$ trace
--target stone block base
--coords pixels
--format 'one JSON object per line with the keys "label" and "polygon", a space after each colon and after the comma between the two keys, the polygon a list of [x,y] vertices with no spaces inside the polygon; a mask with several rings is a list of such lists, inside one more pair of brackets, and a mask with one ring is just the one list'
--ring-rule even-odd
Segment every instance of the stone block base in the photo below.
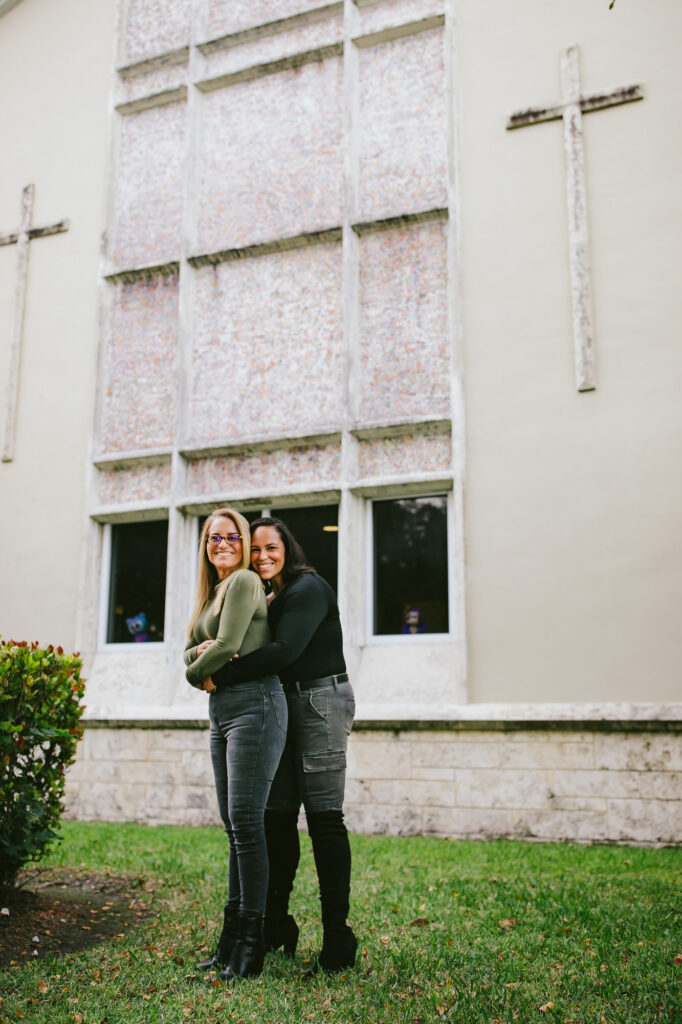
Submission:
{"label": "stone block base", "polygon": [[[356,723],[350,740],[345,811],[350,830],[366,834],[427,835],[466,838],[511,838],[655,844],[682,843],[682,734],[675,723],[639,723],[630,730],[624,723],[505,723],[442,722]],[[219,824],[208,747],[208,730],[205,722],[102,723],[89,722],[67,781],[66,816],[83,820],[134,821],[151,824]]]}

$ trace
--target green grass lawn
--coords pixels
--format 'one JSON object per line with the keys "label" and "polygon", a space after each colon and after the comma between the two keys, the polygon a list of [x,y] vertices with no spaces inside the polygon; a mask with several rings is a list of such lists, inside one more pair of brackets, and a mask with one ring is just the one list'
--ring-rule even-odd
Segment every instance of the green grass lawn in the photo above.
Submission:
{"label": "green grass lawn", "polygon": [[302,859],[292,908],[302,930],[295,961],[269,953],[263,975],[230,988],[205,983],[193,963],[215,941],[225,896],[226,838],[219,829],[144,826],[64,822],[63,838],[44,864],[133,877],[152,915],[124,936],[74,954],[50,957],[0,970],[0,1021],[40,1024],[137,1024],[197,1022],[363,1022],[401,1024],[444,1021],[482,1024],[543,1021],[606,1024],[682,1021],[682,929],[682,850],[353,836],[352,923],[360,940],[356,967],[342,976],[305,978],[305,966],[320,946],[319,908],[309,840],[302,836]]}

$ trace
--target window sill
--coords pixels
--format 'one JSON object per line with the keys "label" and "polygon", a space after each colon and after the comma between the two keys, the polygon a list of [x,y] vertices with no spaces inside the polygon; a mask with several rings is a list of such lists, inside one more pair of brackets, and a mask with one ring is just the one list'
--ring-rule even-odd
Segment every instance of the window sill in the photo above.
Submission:
{"label": "window sill", "polygon": [[430,643],[455,643],[457,639],[453,633],[426,633],[422,634],[386,634],[372,635],[367,638],[365,642],[366,646],[399,644],[408,643],[417,643],[421,644]]}

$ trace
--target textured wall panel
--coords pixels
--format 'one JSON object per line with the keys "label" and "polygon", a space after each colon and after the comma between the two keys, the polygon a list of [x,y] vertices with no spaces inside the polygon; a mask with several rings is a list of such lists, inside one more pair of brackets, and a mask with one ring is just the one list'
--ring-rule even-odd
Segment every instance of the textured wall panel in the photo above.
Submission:
{"label": "textured wall panel", "polygon": [[223,74],[233,73],[240,70],[337,42],[343,37],[343,24],[341,16],[303,25],[289,31],[248,41],[238,45],[215,51],[207,55],[205,73],[206,77],[213,77]]}
{"label": "textured wall panel", "polygon": [[192,0],[128,0],[126,19],[123,64],[133,63],[167,51],[177,49],[189,43],[192,11]]}
{"label": "textured wall panel", "polygon": [[166,499],[170,491],[171,481],[171,463],[167,462],[161,464],[130,466],[132,467],[118,467],[99,472],[97,482],[99,503],[105,505],[159,499]]}
{"label": "textured wall panel", "polygon": [[116,101],[129,102],[167,90],[174,89],[186,83],[188,71],[186,62],[154,69],[144,74],[129,76],[119,76],[119,87]]}
{"label": "textured wall panel", "polygon": [[445,106],[445,86],[443,52],[443,29],[435,29],[360,50],[360,201],[362,216],[367,219],[447,205]]}
{"label": "textured wall panel", "polygon": [[341,245],[320,245],[216,266],[198,271],[196,284],[193,376],[189,423],[190,443],[205,443],[256,435],[297,434],[340,423],[342,404],[342,360]]}
{"label": "textured wall panel", "polygon": [[296,234],[341,223],[343,196],[342,62],[337,57],[206,94],[204,101],[204,122],[199,210],[199,249],[205,252]]}
{"label": "textured wall panel", "polygon": [[207,38],[212,38],[241,31],[262,24],[278,20],[325,6],[327,0],[208,0],[207,31]]}
{"label": "textured wall panel", "polygon": [[177,334],[178,276],[170,276],[138,281],[116,287],[110,323],[99,451],[108,452],[143,449],[171,444],[173,438],[177,383],[175,377]]}
{"label": "textured wall panel", "polygon": [[383,2],[360,9],[360,22],[362,34],[379,31],[389,27],[417,21],[430,16],[442,14],[444,9],[444,0],[385,0]]}
{"label": "textured wall panel", "polygon": [[285,490],[291,487],[300,487],[308,485],[313,489],[326,485],[338,484],[340,468],[340,445],[314,445],[272,451],[241,454],[189,462],[187,478],[187,492],[192,495],[212,495],[223,492],[226,496],[237,493],[251,492],[255,494]]}
{"label": "textured wall panel", "polygon": [[360,240],[360,418],[362,422],[402,419],[412,416],[447,416],[449,409],[450,367],[447,337],[447,319],[446,222],[434,222],[368,235]]}
{"label": "textured wall panel", "polygon": [[429,472],[449,471],[451,464],[452,445],[450,432],[438,434],[418,434],[393,438],[379,438],[360,441],[358,446],[359,474],[361,478],[390,477],[406,474]]}
{"label": "textured wall panel", "polygon": [[176,103],[122,116],[115,209],[115,225],[112,256],[115,266],[126,268],[137,265],[161,262],[178,257],[181,241],[182,203],[182,172],[185,155],[185,103]]}

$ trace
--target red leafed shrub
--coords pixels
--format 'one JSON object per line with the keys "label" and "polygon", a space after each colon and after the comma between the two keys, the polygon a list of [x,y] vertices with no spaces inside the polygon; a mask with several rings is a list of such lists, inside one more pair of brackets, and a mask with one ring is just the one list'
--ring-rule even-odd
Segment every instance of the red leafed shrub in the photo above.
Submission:
{"label": "red leafed shrub", "polygon": [[81,662],[78,655],[64,653],[61,647],[42,648],[36,643],[0,641],[0,884],[12,884],[23,864],[41,858],[49,843],[57,837],[56,828],[61,813],[66,768],[74,761],[77,742],[84,730],[80,723],[84,683],[80,676]]}

